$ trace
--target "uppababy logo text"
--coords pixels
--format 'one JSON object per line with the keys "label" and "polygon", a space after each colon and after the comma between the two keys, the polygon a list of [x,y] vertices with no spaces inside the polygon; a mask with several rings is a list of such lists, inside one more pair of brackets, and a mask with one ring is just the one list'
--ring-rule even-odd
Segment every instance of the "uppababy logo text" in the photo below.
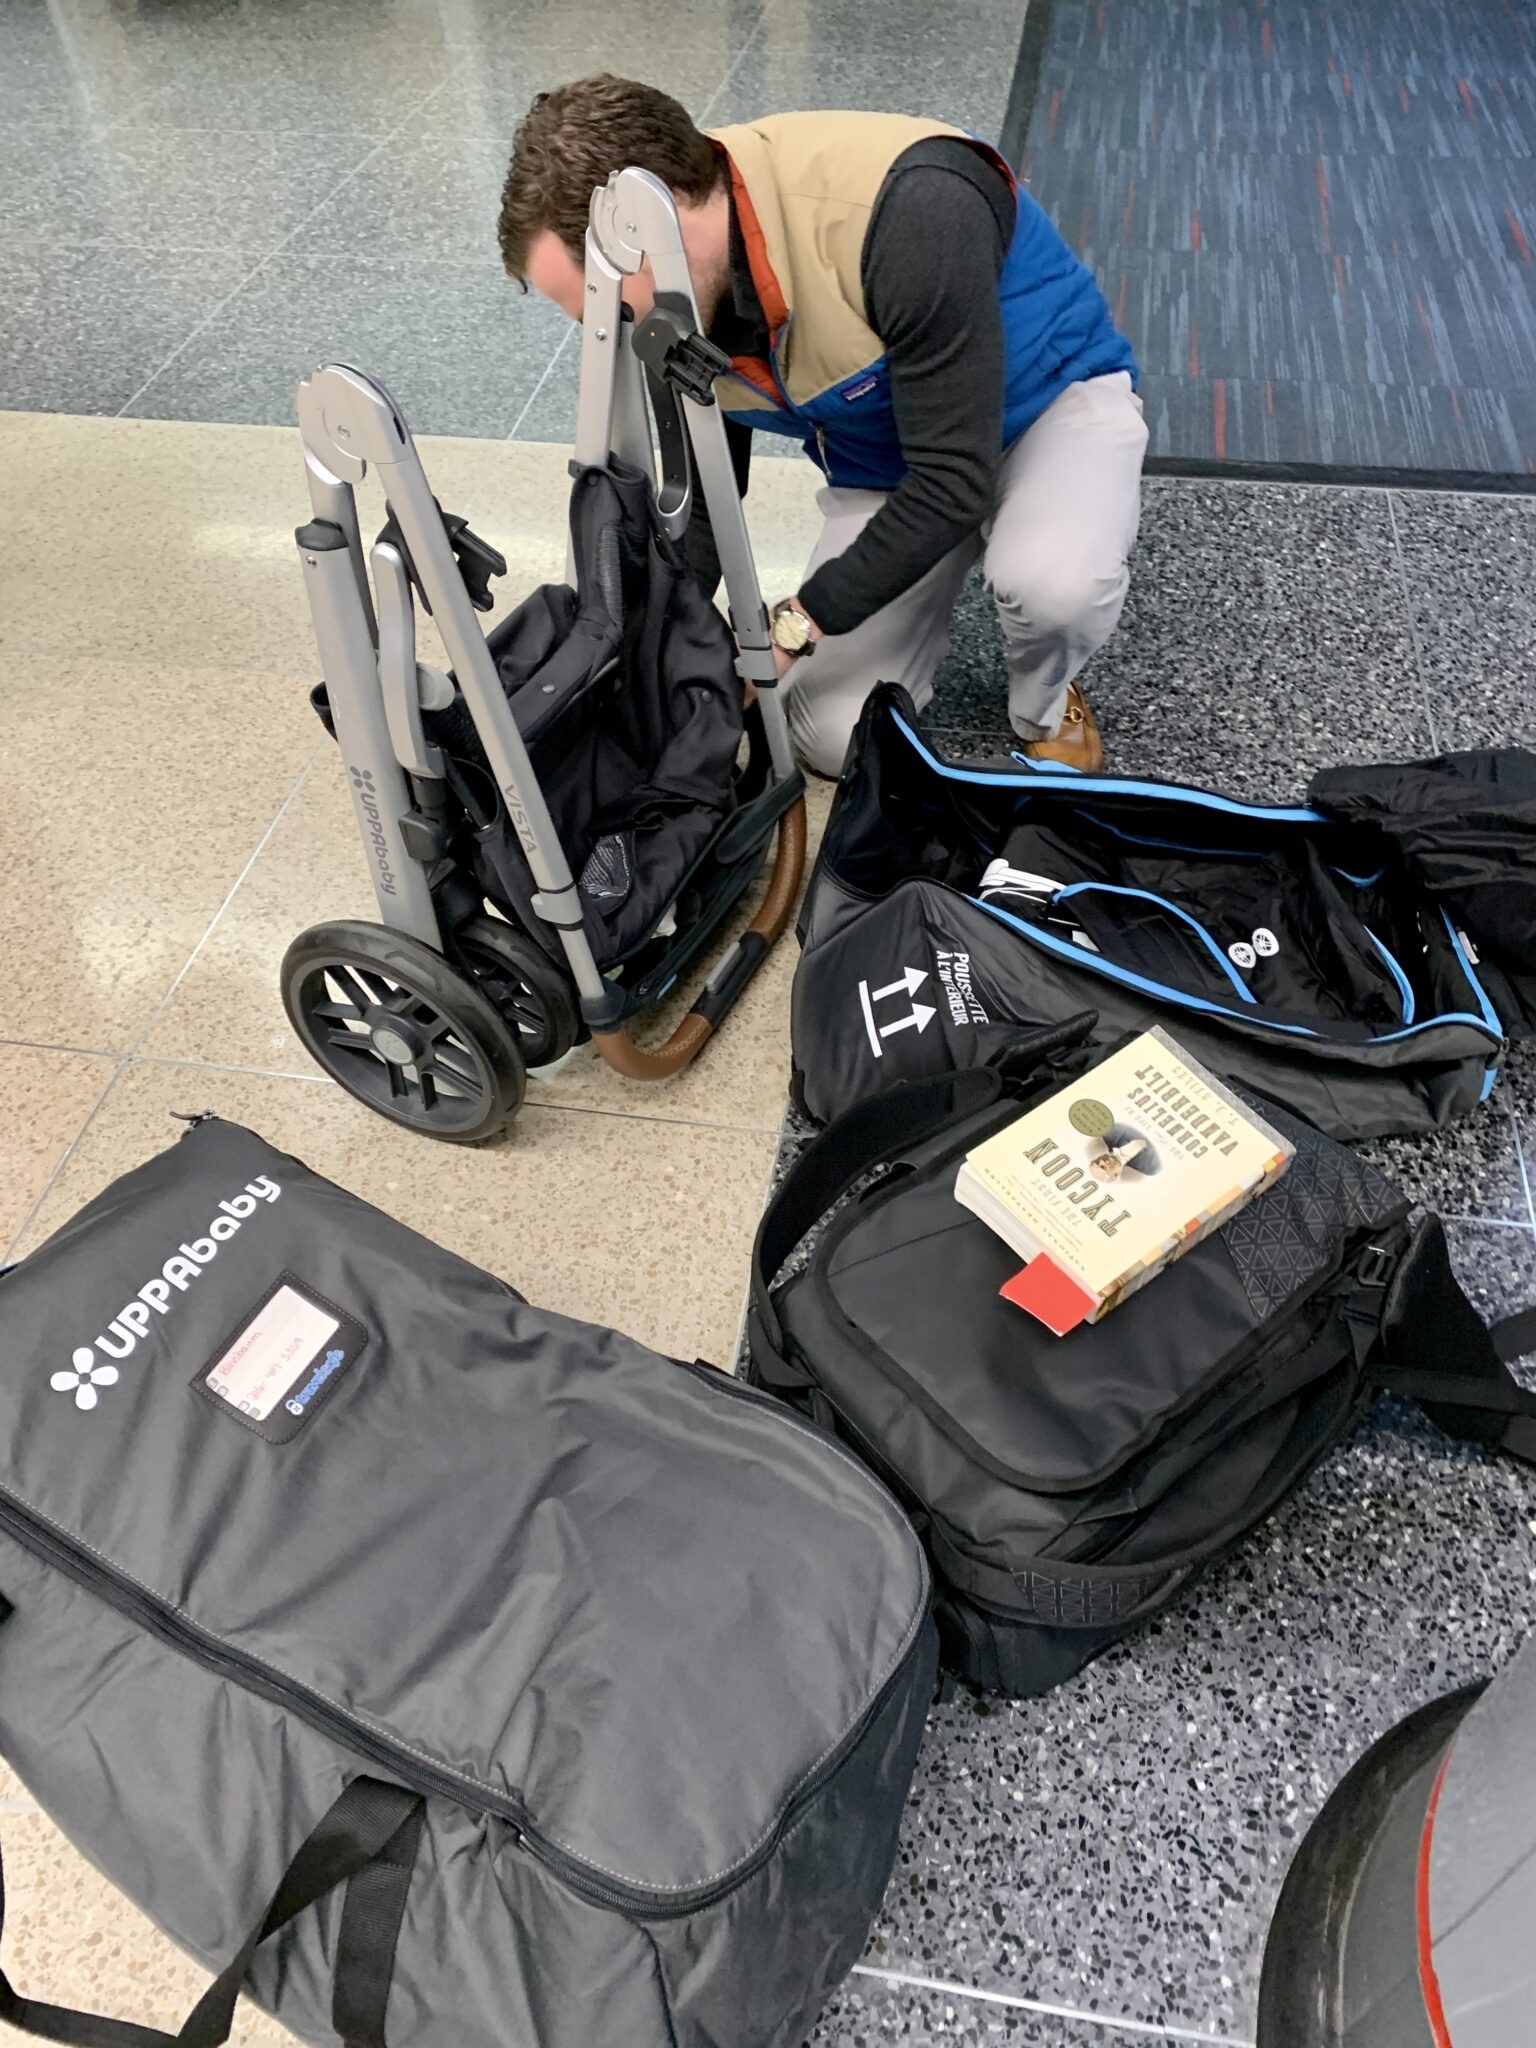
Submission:
{"label": "uppababy logo text", "polygon": [[99,1388],[117,1384],[117,1366],[100,1362],[100,1356],[119,1360],[129,1356],[149,1330],[151,1314],[167,1315],[175,1293],[184,1292],[217,1255],[220,1245],[234,1235],[262,1204],[276,1203],[282,1193],[280,1185],[263,1174],[247,1184],[242,1192],[218,1203],[219,1211],[203,1235],[180,1244],[157,1275],[146,1281],[93,1342],[74,1348],[71,1368],[53,1373],[50,1384],[55,1391],[73,1393],[76,1407],[87,1411],[97,1406]]}
{"label": "uppababy logo text", "polygon": [[373,774],[368,770],[350,766],[348,771],[360,806],[364,814],[379,874],[379,884],[384,893],[391,896],[396,895],[396,883],[390,863],[388,845],[379,808]]}

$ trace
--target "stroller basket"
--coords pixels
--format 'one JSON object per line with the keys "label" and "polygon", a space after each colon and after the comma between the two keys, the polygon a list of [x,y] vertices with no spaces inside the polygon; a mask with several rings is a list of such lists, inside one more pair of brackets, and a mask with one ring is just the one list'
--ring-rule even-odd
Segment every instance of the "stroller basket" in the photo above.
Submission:
{"label": "stroller basket", "polygon": [[[616,461],[605,469],[583,469],[573,487],[569,520],[577,583],[541,586],[492,632],[487,643],[559,837],[575,874],[589,943],[601,968],[621,963],[654,934],[687,878],[737,806],[736,761],[743,730],[742,695],[729,628],[655,524],[649,483],[640,473]],[[509,819],[461,692],[449,707],[425,716],[426,733],[444,752],[449,784],[464,806],[469,833],[463,852],[485,895],[560,959],[560,938],[533,910],[537,884]]]}

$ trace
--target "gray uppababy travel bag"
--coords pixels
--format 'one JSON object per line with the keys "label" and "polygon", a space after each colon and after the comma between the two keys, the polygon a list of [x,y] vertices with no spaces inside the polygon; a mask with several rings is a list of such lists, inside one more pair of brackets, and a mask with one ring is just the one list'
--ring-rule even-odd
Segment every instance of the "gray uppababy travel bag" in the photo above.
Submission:
{"label": "gray uppababy travel bag", "polygon": [[424,2048],[794,2048],[861,1947],[885,1886],[935,1670],[927,1572],[916,1539],[884,1490],[825,1436],[712,1368],[675,1363],[614,1332],[551,1315],[232,1124],[201,1119],[180,1142],[115,1184],[0,1283],[0,1752],[82,1850],[188,1952],[222,1974],[179,2035],[41,2006],[0,1981],[0,2019],[87,2048],[223,2041],[240,1987],[313,2043]]}

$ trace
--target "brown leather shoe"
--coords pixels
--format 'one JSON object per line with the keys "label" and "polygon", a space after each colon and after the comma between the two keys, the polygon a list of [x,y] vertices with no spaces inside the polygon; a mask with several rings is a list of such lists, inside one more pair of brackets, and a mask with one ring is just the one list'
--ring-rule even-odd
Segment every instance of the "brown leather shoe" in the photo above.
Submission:
{"label": "brown leather shoe", "polygon": [[1105,757],[1101,733],[1096,720],[1078,684],[1074,681],[1069,686],[1063,720],[1056,734],[1051,738],[1024,743],[1022,750],[1029,758],[1048,760],[1090,772],[1102,769]]}

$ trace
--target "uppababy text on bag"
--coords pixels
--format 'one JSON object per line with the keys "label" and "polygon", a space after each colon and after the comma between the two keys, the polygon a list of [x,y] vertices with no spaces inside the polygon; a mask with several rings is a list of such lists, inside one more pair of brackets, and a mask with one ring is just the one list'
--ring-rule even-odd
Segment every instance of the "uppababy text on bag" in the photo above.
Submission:
{"label": "uppababy text on bag", "polygon": [[[1438,1219],[1409,1220],[1407,1201],[1371,1166],[1270,1101],[1257,1107],[1297,1148],[1282,1179],[1101,1320],[1057,1337],[998,1293],[1019,1257],[953,1194],[964,1153],[1085,1068],[1093,1016],[1017,1039],[1003,1065],[898,1085],[835,1120],[789,1170],[764,1216],[755,1250],[750,1338],[753,1376],[838,1432],[907,1502],[929,1546],[945,1667],[976,1685],[1020,1696],[1045,1691],[1162,1608],[1296,1486],[1381,1387],[1418,1401],[1444,1429],[1536,1462],[1536,1397],[1517,1386],[1452,1274]],[[797,1242],[832,1210],[807,1264],[773,1284]],[[1536,1343],[1536,1317],[1503,1331],[1505,1349]]]}
{"label": "uppababy text on bag", "polygon": [[[1284,1099],[1331,1135],[1345,1139],[1434,1127],[1471,1111],[1493,1088],[1505,1036],[1530,1029],[1517,997],[1520,956],[1536,976],[1536,925],[1524,899],[1536,893],[1536,802],[1505,798],[1512,784],[1536,781],[1531,756],[1480,757],[1503,771],[1493,788],[1456,766],[1471,756],[1376,772],[1388,793],[1373,803],[1358,786],[1371,770],[1317,778],[1315,803],[1255,805],[1167,781],[1046,770],[1021,760],[946,760],[921,736],[910,698],[884,685],[862,715],[803,912],[792,1021],[797,1092],[811,1115],[824,1120],[898,1078],[977,1066],[1020,1029],[1094,1010],[1099,1045],[1160,1022],[1205,1066]],[[1442,872],[1486,881],[1490,840],[1501,849],[1495,887],[1454,889]],[[1498,954],[1505,971],[1485,979],[1477,953]]]}
{"label": "uppababy text on bag", "polygon": [[[307,2041],[375,2048],[799,2048],[827,1991],[857,1958],[886,1881],[935,1669],[925,1564],[912,1530],[879,1485],[827,1437],[712,1368],[676,1364],[615,1333],[550,1315],[234,1126],[211,1119],[106,1192],[0,1284],[0,1749],[48,1812],[123,1890],[220,1979],[182,2039],[213,2048],[241,1983]],[[0,1985],[0,2018],[94,2048],[153,2048],[155,2032],[33,2006]]]}

